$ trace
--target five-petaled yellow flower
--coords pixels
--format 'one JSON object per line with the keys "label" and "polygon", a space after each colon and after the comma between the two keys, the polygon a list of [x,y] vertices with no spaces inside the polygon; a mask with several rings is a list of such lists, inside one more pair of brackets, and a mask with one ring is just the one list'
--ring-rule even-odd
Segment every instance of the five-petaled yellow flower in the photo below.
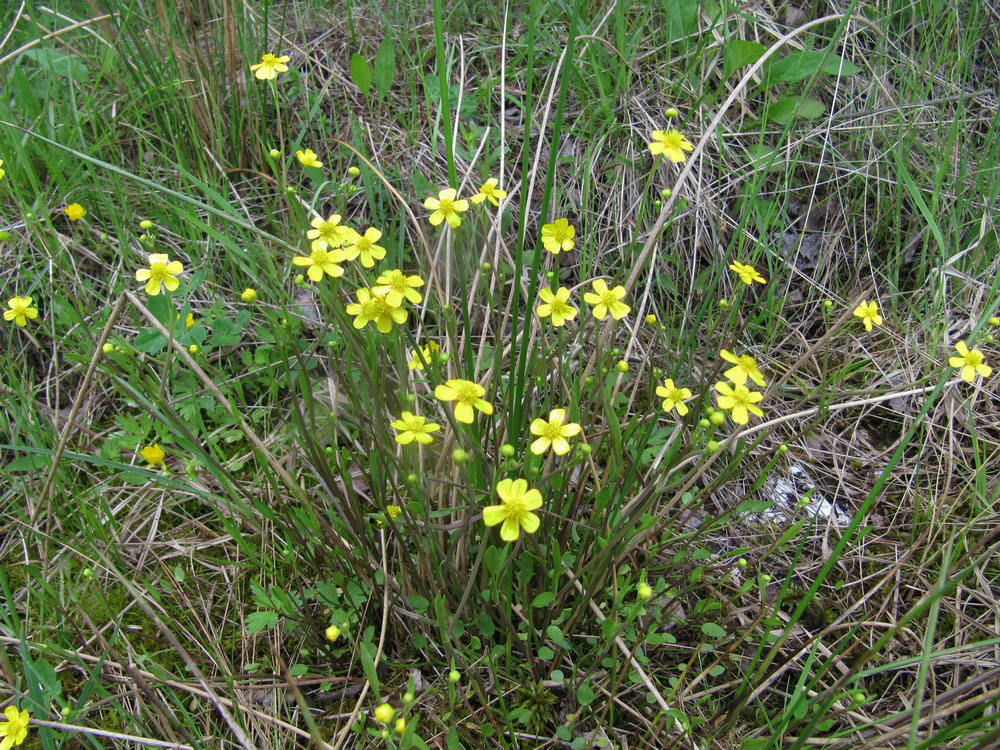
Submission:
{"label": "five-petaled yellow flower", "polygon": [[508,543],[519,539],[521,528],[527,533],[535,533],[540,525],[540,519],[532,511],[540,508],[543,503],[541,493],[536,489],[530,489],[525,479],[508,479],[500,480],[497,485],[497,493],[501,500],[501,504],[483,508],[483,520],[486,526],[491,527],[502,523],[500,534],[502,539]]}
{"label": "five-petaled yellow flower", "polygon": [[537,313],[542,318],[551,316],[552,326],[561,327],[566,321],[571,320],[577,315],[577,309],[568,302],[570,293],[569,289],[561,287],[554,292],[546,286],[539,290],[539,296],[544,303],[535,308]]}
{"label": "five-petaled yellow flower", "polygon": [[955,346],[959,356],[953,356],[949,358],[949,364],[954,368],[961,368],[960,373],[962,379],[968,382],[972,382],[977,374],[987,378],[992,372],[992,368],[984,363],[984,354],[978,349],[969,350],[966,343],[960,341]]}
{"label": "five-petaled yellow flower", "polygon": [[730,411],[734,422],[740,425],[746,425],[749,419],[748,412],[759,417],[763,416],[763,412],[756,404],[763,399],[763,395],[758,392],[751,391],[744,385],[738,385],[734,388],[727,383],[721,381],[716,383],[715,388],[718,392],[717,400],[719,408]]}
{"label": "five-petaled yellow flower", "polygon": [[377,279],[377,286],[372,287],[372,291],[377,294],[385,294],[388,304],[395,306],[401,305],[404,298],[414,304],[419,304],[423,298],[421,293],[415,290],[419,287],[423,286],[424,282],[418,275],[406,276],[400,269],[394,269],[380,275]]}
{"label": "five-petaled yellow flower", "polygon": [[657,130],[652,132],[652,141],[648,143],[649,150],[653,156],[662,154],[675,163],[683,163],[686,159],[685,151],[693,151],[694,147],[678,130],[662,131]]}
{"label": "five-petaled yellow flower", "polygon": [[77,203],[72,203],[65,207],[64,211],[67,217],[71,221],[77,221],[83,218],[87,212],[83,206]]}
{"label": "five-petaled yellow flower", "polygon": [[345,270],[338,263],[344,260],[344,252],[339,249],[327,249],[319,246],[318,242],[314,242],[309,256],[297,256],[292,259],[293,265],[308,267],[307,275],[314,282],[320,282],[325,274],[334,278],[342,276]]}
{"label": "five-petaled yellow flower", "polygon": [[277,56],[271,53],[264,53],[261,58],[261,62],[250,66],[250,70],[254,73],[256,78],[260,80],[271,80],[275,79],[278,73],[287,72],[288,68],[285,64],[290,61],[290,57],[285,55]]}
{"label": "five-petaled yellow flower", "polygon": [[485,393],[485,388],[472,381],[457,379],[452,379],[435,388],[435,397],[442,401],[455,401],[454,412],[456,420],[470,425],[474,419],[474,408],[488,415],[493,415],[493,405],[481,398]]}
{"label": "five-petaled yellow flower", "polygon": [[859,305],[853,312],[854,316],[861,318],[867,332],[872,331],[874,325],[881,326],[883,322],[883,318],[879,313],[877,304],[874,300],[869,303],[863,299]]}
{"label": "five-petaled yellow flower", "polygon": [[308,148],[304,150],[297,150],[296,155],[301,164],[306,167],[313,167],[318,168],[322,167],[322,162],[317,159],[317,155],[312,150]]}
{"label": "five-petaled yellow flower", "polygon": [[462,199],[457,199],[457,191],[451,188],[440,190],[438,198],[429,197],[424,200],[424,207],[432,212],[429,217],[429,222],[434,226],[440,225],[445,220],[453,228],[457,228],[461,223],[460,212],[468,211],[469,201]]}
{"label": "five-petaled yellow flower", "polygon": [[392,422],[391,426],[401,433],[395,437],[396,442],[406,445],[414,441],[421,444],[430,444],[433,439],[429,433],[439,430],[441,425],[427,422],[425,417],[415,415],[407,411],[403,411],[399,420]]}
{"label": "five-petaled yellow flower", "polygon": [[664,399],[662,403],[662,409],[668,413],[674,408],[681,417],[689,413],[689,409],[683,401],[692,397],[692,393],[690,389],[676,387],[672,379],[665,379],[663,385],[657,386],[656,391],[656,395]]}
{"label": "five-petaled yellow flower", "polygon": [[362,235],[352,229],[348,229],[344,249],[345,260],[352,261],[360,256],[361,264],[366,268],[372,268],[377,260],[383,259],[386,254],[386,249],[376,244],[383,234],[380,230],[370,227]]}
{"label": "five-petaled yellow flower", "polygon": [[480,187],[479,192],[469,198],[473,204],[477,204],[482,203],[486,199],[495,206],[499,207],[499,200],[504,198],[508,195],[506,191],[497,187],[499,181],[495,178],[488,178]]}
{"label": "five-petaled yellow flower", "polygon": [[725,376],[736,385],[745,385],[748,378],[759,386],[765,386],[765,380],[757,364],[751,355],[736,356],[724,348],[721,352],[722,359],[736,366],[725,371]]}
{"label": "five-petaled yellow flower", "polygon": [[741,281],[749,286],[754,282],[766,284],[766,281],[753,266],[744,264],[734,261],[728,267],[740,276]]}
{"label": "five-petaled yellow flower", "polygon": [[0,735],[3,739],[0,743],[0,750],[8,750],[23,743],[27,736],[30,719],[30,713],[26,710],[19,711],[14,705],[7,707],[4,712],[5,722],[0,723]]}
{"label": "five-petaled yellow flower", "polygon": [[346,312],[355,318],[353,324],[356,329],[364,328],[369,322],[375,322],[377,329],[382,333],[390,333],[393,323],[401,325],[407,321],[408,311],[400,306],[393,306],[388,303],[385,294],[372,294],[367,288],[359,288],[356,293],[359,302],[346,305]]}
{"label": "five-petaled yellow flower", "polygon": [[141,449],[140,454],[150,465],[150,467],[156,467],[164,464],[165,457],[165,453],[159,445],[154,443],[153,445],[147,446]]}
{"label": "five-petaled yellow flower", "polygon": [[313,228],[307,231],[307,238],[313,241],[313,247],[318,245],[320,249],[337,248],[343,245],[348,235],[348,227],[340,225],[341,215],[333,214],[327,219],[316,217],[312,219],[311,224]]}
{"label": "five-petaled yellow flower", "polygon": [[573,238],[575,237],[575,227],[569,223],[567,218],[561,218],[555,220],[554,224],[547,224],[543,225],[541,231],[542,243],[545,249],[552,253],[557,255],[560,251],[567,251],[572,250],[575,245]]}
{"label": "five-petaled yellow flower", "polygon": [[592,306],[592,314],[597,320],[602,320],[609,312],[616,321],[625,317],[630,311],[630,307],[624,303],[620,301],[626,294],[624,287],[620,285],[609,290],[603,279],[597,279],[592,282],[593,292],[584,293],[584,300]]}
{"label": "five-petaled yellow flower", "polygon": [[531,452],[536,455],[541,455],[550,448],[558,455],[563,455],[570,451],[570,447],[566,438],[575,436],[581,432],[581,426],[576,423],[564,423],[566,416],[566,409],[554,409],[550,411],[548,422],[538,417],[530,425],[531,434],[539,437],[530,446]]}
{"label": "five-petaled yellow flower", "polygon": [[435,341],[431,340],[427,345],[419,348],[419,355],[415,350],[408,364],[410,370],[424,370],[424,362],[430,363],[431,359],[440,351],[440,345]]}
{"label": "five-petaled yellow flower", "polygon": [[148,259],[150,267],[136,270],[136,280],[141,282],[146,281],[145,290],[151,296],[157,296],[161,291],[161,285],[169,292],[175,291],[179,286],[179,280],[175,277],[183,272],[183,265],[178,260],[170,261],[168,254],[149,254]]}
{"label": "five-petaled yellow flower", "polygon": [[31,307],[32,299],[30,296],[24,297],[16,296],[9,299],[7,303],[10,309],[4,312],[4,319],[8,321],[13,320],[17,326],[25,326],[28,319],[35,320],[38,316],[38,309]]}

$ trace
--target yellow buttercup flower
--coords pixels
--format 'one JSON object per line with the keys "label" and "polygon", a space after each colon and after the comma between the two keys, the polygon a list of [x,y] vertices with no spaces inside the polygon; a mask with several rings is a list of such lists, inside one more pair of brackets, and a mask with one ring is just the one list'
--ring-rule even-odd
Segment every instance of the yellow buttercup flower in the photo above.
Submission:
{"label": "yellow buttercup flower", "polygon": [[662,403],[662,409],[668,413],[675,408],[680,417],[685,415],[690,411],[683,401],[692,397],[692,393],[690,389],[676,387],[672,379],[665,379],[664,384],[656,388],[656,395],[664,399]]}
{"label": "yellow buttercup flower", "polygon": [[163,287],[168,292],[174,292],[179,286],[179,280],[175,277],[183,272],[183,265],[178,260],[170,261],[168,254],[148,254],[149,268],[140,269],[136,271],[136,281],[146,282],[145,291],[152,296],[158,295]]}
{"label": "yellow buttercup flower", "polygon": [[185,319],[185,330],[190,330],[195,324],[195,319],[192,313],[188,313]]}
{"label": "yellow buttercup flower", "polygon": [[675,163],[683,163],[686,159],[685,151],[693,151],[694,147],[678,130],[662,131],[657,130],[652,132],[652,141],[647,144],[650,151],[654,156],[662,154]]}
{"label": "yellow buttercup flower", "polygon": [[395,437],[396,442],[406,445],[414,441],[421,444],[430,444],[433,439],[429,433],[439,430],[441,425],[427,422],[425,417],[415,415],[407,411],[403,411],[399,420],[393,421],[390,426],[401,433]]}
{"label": "yellow buttercup flower", "polygon": [[348,229],[347,237],[343,251],[345,260],[351,261],[360,256],[361,264],[366,268],[372,268],[377,260],[383,259],[386,254],[386,249],[376,244],[383,234],[379,229],[369,227],[363,236],[352,229]]}
{"label": "yellow buttercup flower", "polygon": [[763,399],[763,394],[751,391],[744,385],[738,385],[734,388],[727,383],[721,381],[716,383],[715,388],[718,393],[717,400],[719,408],[730,411],[734,422],[740,425],[746,425],[749,420],[748,412],[759,417],[763,416],[763,412],[756,404]]}
{"label": "yellow buttercup flower", "polygon": [[561,327],[566,321],[571,320],[577,315],[577,309],[568,302],[570,293],[568,288],[559,288],[554,292],[546,287],[539,289],[539,296],[544,303],[536,307],[536,313],[542,318],[551,316],[552,326]]}
{"label": "yellow buttercup flower", "polygon": [[764,386],[765,382],[764,378],[760,370],[753,357],[749,355],[743,355],[739,357],[724,349],[721,352],[722,359],[735,365],[724,373],[726,377],[736,385],[745,385],[748,378],[752,380],[759,386]]}
{"label": "yellow buttercup flower", "polygon": [[377,294],[385,294],[387,301],[390,305],[397,306],[401,305],[404,298],[414,304],[419,304],[423,298],[421,293],[415,290],[419,287],[423,286],[424,282],[418,275],[406,276],[400,269],[394,269],[380,275],[377,279],[377,286],[372,287],[372,291]]}
{"label": "yellow buttercup flower", "polygon": [[592,282],[593,292],[584,293],[584,300],[591,305],[593,317],[601,321],[609,312],[616,321],[625,317],[630,311],[630,307],[620,301],[626,294],[624,287],[620,285],[609,290],[603,279],[597,279]]}
{"label": "yellow buttercup flower", "polygon": [[554,409],[550,411],[548,422],[538,417],[532,422],[530,428],[531,434],[539,437],[530,446],[531,452],[536,455],[541,455],[550,448],[558,455],[563,455],[570,451],[570,447],[566,438],[575,436],[581,432],[581,426],[576,423],[564,423],[566,416],[566,409]]}
{"label": "yellow buttercup flower", "polygon": [[314,282],[320,282],[325,274],[334,278],[342,276],[345,270],[338,263],[344,259],[344,252],[339,249],[328,249],[320,248],[314,241],[310,256],[297,256],[292,259],[292,263],[297,266],[308,267],[307,275]]}
{"label": "yellow buttercup flower", "polygon": [[862,319],[866,331],[871,332],[874,325],[879,326],[883,325],[883,319],[878,310],[878,306],[875,300],[869,303],[863,300],[853,312],[853,315]]}
{"label": "yellow buttercup flower", "polygon": [[424,200],[424,207],[432,212],[429,217],[429,222],[434,226],[438,226],[445,220],[452,228],[457,228],[462,223],[459,213],[467,211],[469,207],[469,201],[462,199],[457,199],[457,191],[451,187],[439,192],[438,198],[429,197]]}
{"label": "yellow buttercup flower", "polygon": [[338,248],[344,244],[348,235],[349,228],[340,224],[341,216],[333,213],[329,218],[316,217],[311,220],[312,229],[308,230],[306,235],[308,239],[313,240],[313,246],[319,245],[321,249]]}
{"label": "yellow buttercup flower", "polygon": [[140,454],[150,465],[153,468],[164,464],[165,457],[165,453],[159,445],[154,443],[153,445],[147,446],[141,449]]}
{"label": "yellow buttercup flower", "polygon": [[356,316],[353,324],[356,329],[363,329],[369,322],[374,322],[379,332],[384,333],[390,332],[393,324],[401,325],[407,321],[408,311],[400,306],[393,306],[388,303],[385,294],[373,294],[366,288],[359,288],[356,293],[358,303],[347,304],[346,311],[349,315]]}
{"label": "yellow buttercup flower", "polygon": [[966,343],[960,341],[955,346],[958,356],[949,357],[949,364],[954,368],[960,368],[960,375],[966,382],[972,382],[977,374],[985,378],[991,375],[993,369],[984,363],[984,354],[978,349],[969,350]]}
{"label": "yellow buttercup flower", "polygon": [[482,203],[486,199],[495,206],[499,207],[499,200],[507,196],[507,192],[497,187],[499,181],[495,178],[488,178],[480,187],[479,192],[469,198],[473,204],[477,204]]}
{"label": "yellow buttercup flower", "polygon": [[65,207],[64,211],[67,217],[71,221],[77,221],[83,218],[87,212],[84,207],[77,203],[72,203]]}
{"label": "yellow buttercup flower", "polygon": [[740,276],[741,281],[749,286],[754,282],[766,284],[766,281],[753,266],[744,264],[734,261],[728,267]]}
{"label": "yellow buttercup flower", "polygon": [[322,167],[322,162],[317,159],[317,155],[312,150],[308,148],[304,150],[296,150],[296,156],[302,165],[306,167],[313,167],[318,168]]}
{"label": "yellow buttercup flower", "polygon": [[435,397],[440,401],[455,401],[454,412],[456,420],[470,425],[474,419],[474,408],[488,415],[493,415],[493,406],[482,398],[486,389],[474,382],[460,379],[452,379],[435,388]]}
{"label": "yellow buttercup flower", "polygon": [[415,351],[408,363],[410,370],[424,370],[423,361],[430,362],[433,356],[437,354],[440,350],[440,345],[435,341],[431,340],[427,345],[419,348],[420,353],[423,358],[422,362],[421,358]]}
{"label": "yellow buttercup flower", "polygon": [[7,303],[10,309],[4,312],[4,319],[8,321],[12,321],[19,326],[25,326],[28,319],[35,320],[38,316],[38,309],[31,307],[32,301],[32,297],[29,296],[25,297],[16,296],[9,299]]}
{"label": "yellow buttercup flower", "polygon": [[561,251],[571,251],[575,245],[575,227],[569,223],[567,218],[559,218],[552,224],[546,224],[542,226],[541,233],[542,243],[545,249],[556,255]]}
{"label": "yellow buttercup flower", "polygon": [[522,529],[527,533],[535,533],[540,525],[540,518],[532,511],[541,507],[543,503],[541,493],[536,489],[529,489],[527,482],[523,479],[512,480],[508,478],[497,483],[497,493],[501,500],[501,504],[483,508],[483,521],[488,528],[502,523],[500,534],[502,539],[508,543],[518,540]]}
{"label": "yellow buttercup flower", "polygon": [[250,66],[250,70],[254,73],[255,77],[260,80],[272,80],[276,78],[278,73],[287,72],[288,68],[285,64],[290,61],[290,56],[277,56],[271,53],[264,53],[261,58],[261,62]]}
{"label": "yellow buttercup flower", "polygon": [[14,705],[7,707],[4,712],[6,722],[0,722],[0,735],[3,739],[0,743],[0,750],[8,750],[15,746],[20,746],[26,739],[30,722],[30,713],[26,710],[19,711]]}

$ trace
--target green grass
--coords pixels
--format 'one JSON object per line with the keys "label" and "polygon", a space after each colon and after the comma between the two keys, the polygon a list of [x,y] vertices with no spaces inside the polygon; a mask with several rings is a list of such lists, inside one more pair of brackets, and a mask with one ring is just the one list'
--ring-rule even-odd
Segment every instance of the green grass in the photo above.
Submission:
{"label": "green grass", "polygon": [[[0,109],[2,300],[31,295],[38,319],[0,328],[0,671],[0,702],[31,711],[27,747],[293,747],[600,748],[992,747],[997,737],[998,450],[996,374],[966,384],[947,363],[962,340],[998,364],[990,317],[998,314],[996,34],[989,6],[891,2],[780,10],[698,3],[520,4],[505,17],[495,5],[162,3],[67,3],[4,9]],[[378,227],[386,256],[369,269],[351,260],[340,278],[300,279],[311,220],[336,214],[359,232]],[[353,326],[356,292],[393,267],[422,277],[424,299],[387,333]],[[723,350],[753,355],[764,376],[762,416],[741,427],[717,407]],[[482,520],[503,479],[523,479],[543,497],[538,531],[508,543]],[[467,199],[491,176],[510,194],[499,207],[472,205],[457,229],[430,226],[423,200],[450,185]],[[532,454],[531,423],[558,408],[583,429],[564,456]],[[464,425],[434,389],[455,377],[480,383],[493,410]],[[177,291],[150,297],[135,277],[153,252],[183,263]],[[626,288],[627,317],[596,321],[583,297],[596,277]],[[579,315],[557,329],[534,313],[542,288],[568,287]],[[405,409],[441,426],[428,446],[398,445],[392,424]],[[678,128],[696,148],[681,165],[649,154],[651,132]],[[541,226],[563,216],[576,227],[575,248],[555,256],[542,248]],[[667,378],[692,391],[687,416],[664,412],[655,388]],[[803,495],[833,499],[851,521],[826,523],[794,504]],[[290,55],[289,71],[266,83],[248,71],[264,52]],[[800,471],[812,477],[778,516],[772,489]],[[885,324],[868,333],[852,312],[861,299],[877,301]],[[374,719],[383,702],[407,720],[402,735]],[[728,266],[751,263],[768,281],[746,287]],[[412,369],[413,350],[434,341],[441,351]],[[139,451],[158,443],[166,466],[149,466]],[[294,153],[315,150],[323,168],[302,168]],[[77,202],[85,218],[71,222],[62,209]]]}

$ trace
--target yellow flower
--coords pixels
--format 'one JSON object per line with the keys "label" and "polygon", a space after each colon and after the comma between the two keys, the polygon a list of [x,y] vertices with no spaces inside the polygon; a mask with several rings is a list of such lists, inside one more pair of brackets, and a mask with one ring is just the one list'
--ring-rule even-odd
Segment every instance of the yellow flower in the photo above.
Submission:
{"label": "yellow flower", "polygon": [[717,398],[719,408],[730,411],[734,422],[740,425],[746,425],[749,419],[748,412],[759,417],[763,416],[763,411],[755,404],[763,400],[763,394],[751,391],[744,385],[738,385],[734,388],[727,383],[721,381],[716,383],[715,388],[720,394]]}
{"label": "yellow flower", "polygon": [[440,225],[444,220],[453,228],[457,228],[461,223],[460,212],[468,211],[469,201],[462,199],[457,199],[457,191],[451,187],[440,191],[438,198],[429,197],[424,200],[424,207],[432,212],[429,217],[429,222],[434,226]]}
{"label": "yellow flower", "polygon": [[442,401],[455,401],[454,411],[456,420],[463,423],[470,424],[474,421],[474,408],[488,415],[493,415],[493,406],[481,398],[485,393],[485,388],[474,382],[460,379],[450,379],[444,384],[436,386],[435,397]]}
{"label": "yellow flower", "polygon": [[507,192],[497,187],[499,181],[495,178],[489,178],[481,185],[478,193],[470,197],[472,204],[477,204],[482,203],[486,199],[495,206],[499,207],[499,200],[507,196]]}
{"label": "yellow flower", "polygon": [[853,312],[854,316],[861,318],[867,332],[872,331],[874,325],[881,326],[883,322],[883,318],[879,313],[876,301],[868,303],[863,299],[859,305]]}
{"label": "yellow flower", "polygon": [[304,150],[297,150],[296,155],[301,164],[306,167],[313,167],[318,168],[322,167],[322,163],[317,159],[317,155],[310,149],[308,148]]}
{"label": "yellow flower", "polygon": [[195,319],[192,313],[188,313],[185,319],[185,330],[190,330],[195,324]]}
{"label": "yellow flower", "polygon": [[251,288],[246,288],[241,294],[241,300],[245,303],[251,303],[257,300],[258,295],[255,289]]}
{"label": "yellow flower", "polygon": [[145,290],[151,296],[157,296],[161,291],[161,285],[169,292],[176,291],[179,286],[176,276],[183,272],[183,266],[178,260],[170,261],[168,254],[149,254],[148,259],[150,267],[136,270],[136,281],[146,281]]}
{"label": "yellow flower", "polygon": [[664,399],[662,403],[662,409],[668,413],[674,408],[681,417],[685,415],[690,411],[683,401],[692,397],[692,392],[687,388],[680,388],[675,386],[672,379],[665,379],[664,384],[656,388],[656,395]]}
{"label": "yellow flower", "polygon": [[953,356],[949,358],[949,364],[954,368],[961,368],[960,374],[963,380],[969,382],[973,381],[977,373],[985,378],[992,374],[992,368],[984,363],[984,355],[980,350],[976,349],[969,350],[965,342],[958,342],[955,346],[959,356]]}
{"label": "yellow flower", "polygon": [[78,203],[72,203],[64,208],[64,211],[67,217],[71,221],[77,221],[83,218],[86,213],[86,209]]}
{"label": "yellow flower", "polygon": [[25,297],[16,296],[9,299],[7,303],[10,309],[4,312],[4,319],[8,321],[13,320],[17,326],[25,326],[28,319],[35,320],[39,315],[37,308],[31,307],[32,301],[31,296]]}
{"label": "yellow flower", "polygon": [[592,314],[596,319],[602,320],[609,311],[615,320],[619,320],[626,316],[630,310],[629,306],[620,301],[625,295],[625,288],[620,285],[610,290],[602,279],[597,279],[592,282],[593,293],[589,292],[584,294],[584,300],[592,306]]}
{"label": "yellow flower", "polygon": [[429,433],[439,430],[441,425],[426,422],[426,418],[419,416],[407,411],[403,411],[399,420],[393,421],[390,426],[401,433],[395,437],[396,442],[404,445],[415,441],[421,444],[430,444],[433,439]]}
{"label": "yellow flower", "polygon": [[373,294],[366,288],[359,288],[356,293],[359,302],[346,305],[346,312],[355,318],[353,324],[356,329],[364,328],[369,322],[375,322],[377,329],[382,333],[390,333],[393,323],[400,325],[407,321],[408,311],[400,306],[393,306],[388,303],[385,295]]}
{"label": "yellow flower", "polygon": [[259,80],[271,80],[275,79],[278,73],[286,72],[289,68],[284,64],[290,61],[290,56],[277,56],[271,53],[264,53],[261,58],[261,62],[250,66],[250,69]]}
{"label": "yellow flower", "polygon": [[319,245],[320,249],[335,248],[342,246],[347,238],[348,227],[340,225],[341,215],[333,214],[327,220],[320,217],[313,218],[311,222],[312,229],[307,231],[307,238],[313,240],[312,247]]}
{"label": "yellow flower", "polygon": [[0,723],[0,737],[4,737],[0,745],[0,750],[9,750],[13,747],[21,745],[26,740],[30,719],[30,713],[26,710],[19,711],[14,705],[7,707],[4,712],[6,722]]}
{"label": "yellow flower", "polygon": [[419,304],[423,298],[421,293],[415,290],[425,283],[418,275],[406,276],[400,269],[394,269],[380,275],[377,279],[378,286],[372,287],[372,291],[377,294],[385,294],[388,304],[399,307],[404,298],[414,304]]}
{"label": "yellow flower", "polygon": [[539,289],[539,296],[544,304],[540,305],[535,309],[540,318],[551,316],[552,326],[561,327],[566,321],[571,320],[577,315],[577,309],[568,303],[570,293],[567,288],[559,288],[554,292],[546,287]]}
{"label": "yellow flower", "polygon": [[375,228],[369,227],[363,236],[352,229],[348,229],[344,251],[344,260],[351,261],[360,256],[361,263],[366,268],[373,267],[376,259],[381,260],[386,256],[386,249],[375,244],[382,237],[382,232]]}
{"label": "yellow flower", "polygon": [[338,248],[331,250],[319,247],[315,241],[309,256],[297,256],[292,259],[294,265],[308,267],[307,274],[311,280],[317,283],[322,280],[324,274],[334,278],[342,276],[345,270],[337,264],[344,259],[344,252]]}
{"label": "yellow flower", "polygon": [[540,418],[535,419],[531,424],[530,429],[532,435],[540,436],[530,446],[530,451],[536,455],[541,455],[550,448],[558,455],[564,455],[571,449],[566,438],[574,436],[580,433],[582,427],[576,423],[563,424],[566,418],[566,409],[552,409],[550,413],[548,422]]}
{"label": "yellow flower", "polygon": [[[425,346],[419,349],[424,361],[429,363],[434,355],[440,351],[440,346],[437,342],[432,340]],[[424,365],[419,355],[414,352],[408,364],[410,370],[424,370]]]}
{"label": "yellow flower", "polygon": [[560,251],[570,251],[575,245],[573,238],[575,235],[575,227],[569,223],[566,218],[561,218],[556,220],[553,224],[547,224],[543,225],[541,231],[542,243],[545,249],[552,253],[557,255]]}
{"label": "yellow flower", "polygon": [[736,385],[745,385],[748,378],[752,380],[759,386],[764,386],[765,382],[764,378],[760,370],[753,357],[749,355],[743,355],[739,357],[724,349],[721,352],[722,359],[735,365],[724,373],[726,377]]}
{"label": "yellow flower", "polygon": [[761,276],[753,266],[744,264],[734,261],[728,267],[738,274],[742,282],[750,286],[755,281],[762,284],[766,284],[766,280]]}
{"label": "yellow flower", "polygon": [[1,179],[5,176],[6,172],[4,169],[2,169],[4,162],[1,158],[0,161],[0,179]]}
{"label": "yellow flower", "polygon": [[501,500],[501,504],[483,508],[483,521],[486,526],[491,527],[502,523],[500,534],[502,539],[507,542],[517,541],[522,528],[526,533],[535,533],[540,525],[540,520],[533,510],[540,508],[543,502],[540,492],[536,489],[529,489],[527,482],[523,479],[512,480],[508,478],[500,481],[497,486],[497,493]]}
{"label": "yellow flower", "polygon": [[671,130],[666,132],[657,130],[652,132],[652,142],[647,144],[651,154],[656,155],[664,154],[673,163],[683,163],[686,159],[685,151],[693,151],[694,147],[678,130]]}
{"label": "yellow flower", "polygon": [[153,445],[147,446],[141,449],[140,454],[153,468],[161,465],[164,463],[165,453],[159,445],[154,443]]}

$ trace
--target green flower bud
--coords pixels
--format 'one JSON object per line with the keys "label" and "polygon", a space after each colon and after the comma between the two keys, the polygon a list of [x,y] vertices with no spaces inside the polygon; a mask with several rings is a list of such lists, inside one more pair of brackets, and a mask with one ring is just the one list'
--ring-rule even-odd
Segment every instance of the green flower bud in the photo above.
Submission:
{"label": "green flower bud", "polygon": [[724,310],[728,308],[730,304],[729,300],[725,298],[721,298],[718,302],[719,308]]}
{"label": "green flower bud", "polygon": [[142,230],[146,232],[152,229],[154,225],[151,220],[146,219],[141,221],[139,225]]}
{"label": "green flower bud", "polygon": [[189,353],[193,354],[197,354],[199,350],[199,346],[196,344],[191,344],[188,348]]}
{"label": "green flower bud", "polygon": [[711,425],[710,419],[705,418],[701,418],[698,422],[698,426],[704,429],[708,429]]}
{"label": "green flower bud", "polygon": [[513,445],[509,444],[503,444],[500,449],[501,455],[506,458],[512,458],[515,454],[515,449]]}
{"label": "green flower bud", "polygon": [[643,582],[638,585],[637,590],[637,595],[639,599],[644,600],[649,600],[653,595],[653,590],[647,583]]}
{"label": "green flower bud", "polygon": [[252,288],[246,288],[241,294],[241,300],[245,303],[250,303],[255,302],[258,296],[256,290]]}
{"label": "green flower bud", "polygon": [[269,155],[271,159],[276,159],[280,157],[281,153],[278,149],[274,148],[273,148],[269,150]]}
{"label": "green flower bud", "polygon": [[714,440],[709,440],[706,444],[706,448],[709,452],[713,453],[718,451],[720,447],[719,441]]}
{"label": "green flower bud", "polygon": [[332,643],[338,640],[341,634],[340,628],[335,625],[330,625],[325,631],[325,636],[328,641]]}
{"label": "green flower bud", "polygon": [[360,175],[360,168],[356,166],[350,166],[347,171],[350,176],[355,177]]}
{"label": "green flower bud", "polygon": [[410,472],[412,473],[407,474],[406,479],[407,484],[417,484],[419,480],[418,474]]}
{"label": "green flower bud", "polygon": [[587,456],[592,453],[592,448],[590,444],[586,443],[582,443],[577,446],[579,451],[582,455]]}
{"label": "green flower bud", "polygon": [[720,411],[715,411],[709,416],[709,420],[712,425],[717,426],[721,426],[725,421],[726,417],[724,413]]}
{"label": "green flower bud", "polygon": [[737,562],[737,565],[742,568],[747,566],[748,562],[746,558],[740,557]]}
{"label": "green flower bud", "polygon": [[783,453],[787,452],[789,449],[786,443],[781,443],[778,448],[779,451]]}
{"label": "green flower bud", "polygon": [[458,683],[461,679],[461,674],[455,669],[451,669],[448,675],[448,680],[453,683]]}
{"label": "green flower bud", "polygon": [[675,107],[670,107],[665,110],[665,116],[669,118],[678,116],[678,111]]}
{"label": "green flower bud", "polygon": [[471,458],[468,452],[462,449],[457,449],[452,452],[452,458],[453,462],[457,465],[461,465],[467,462]]}
{"label": "green flower bud", "polygon": [[106,343],[102,346],[102,350],[105,355],[110,355],[114,350],[114,346],[110,343]]}

